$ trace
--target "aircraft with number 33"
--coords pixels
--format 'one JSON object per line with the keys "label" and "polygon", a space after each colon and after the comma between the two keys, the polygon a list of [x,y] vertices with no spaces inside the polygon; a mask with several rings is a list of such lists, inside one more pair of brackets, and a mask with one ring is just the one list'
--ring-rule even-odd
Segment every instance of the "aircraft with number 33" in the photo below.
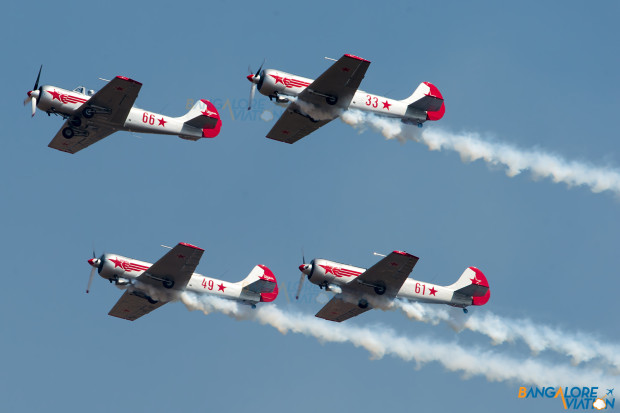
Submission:
{"label": "aircraft with number 33", "polygon": [[92,267],[86,292],[89,292],[95,270],[103,277],[126,291],[108,314],[120,318],[133,321],[171,301],[178,299],[182,292],[187,291],[199,294],[208,294],[227,299],[236,300],[254,307],[257,303],[274,301],[278,294],[277,280],[269,268],[263,265],[256,265],[246,278],[239,282],[233,283],[204,276],[194,272],[199,262],[204,250],[188,243],[180,243],[153,264],[114,254],[103,254],[98,258],[94,256],[87,261]]}
{"label": "aircraft with number 33", "polygon": [[246,77],[252,83],[248,109],[250,109],[256,89],[262,94],[279,103],[287,103],[292,100],[283,114],[266,136],[271,139],[292,144],[338,117],[347,109],[354,109],[370,112],[377,115],[401,119],[405,123],[421,126],[425,121],[436,121],[442,118],[445,112],[443,97],[437,88],[431,82],[424,82],[419,85],[411,96],[403,100],[396,100],[358,90],[360,84],[370,64],[369,61],[353,55],[345,54],[339,59],[331,66],[315,80],[272,69],[262,70],[262,65],[255,74],[251,74]]}
{"label": "aircraft with number 33", "polygon": [[341,322],[375,308],[389,308],[395,299],[441,304],[462,308],[467,314],[467,306],[473,305],[478,306],[486,304],[491,296],[488,282],[483,272],[474,267],[467,268],[453,285],[441,286],[408,278],[419,258],[402,251],[393,251],[370,268],[365,269],[322,259],[313,259],[310,264],[303,263],[299,268],[302,274],[297,292],[298,299],[305,276],[311,282],[337,294],[315,315],[317,317],[332,321]]}
{"label": "aircraft with number 33", "polygon": [[221,127],[220,117],[214,105],[206,99],[198,100],[188,113],[180,117],[170,117],[137,108],[133,106],[142,85],[140,82],[121,76],[115,77],[96,93],[92,90],[86,90],[83,86],[79,86],[71,91],[49,85],[39,86],[42,65],[33,88],[24,102],[25,106],[30,100],[33,117],[38,107],[49,115],[53,114],[61,116],[65,122],[48,146],[61,151],[73,154],[91,145],[117,131],[125,131],[156,134],[177,135],[184,139],[196,141],[201,138],[212,138],[218,135]]}

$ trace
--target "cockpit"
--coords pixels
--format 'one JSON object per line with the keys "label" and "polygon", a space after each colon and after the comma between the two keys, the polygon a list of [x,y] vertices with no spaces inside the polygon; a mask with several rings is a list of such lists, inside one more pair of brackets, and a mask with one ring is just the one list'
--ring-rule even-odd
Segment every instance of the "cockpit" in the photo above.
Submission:
{"label": "cockpit", "polygon": [[75,92],[89,96],[91,96],[96,92],[93,90],[88,90],[83,86],[79,86],[72,90]]}

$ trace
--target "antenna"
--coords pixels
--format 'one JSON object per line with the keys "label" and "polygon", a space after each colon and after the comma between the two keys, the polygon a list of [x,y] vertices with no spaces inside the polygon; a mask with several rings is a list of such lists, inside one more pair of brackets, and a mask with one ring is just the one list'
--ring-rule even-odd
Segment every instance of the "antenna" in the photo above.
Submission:
{"label": "antenna", "polygon": [[333,61],[337,61],[337,59],[332,58],[328,57],[324,57],[324,59]]}
{"label": "antenna", "polygon": [[373,255],[378,256],[386,257],[386,255],[380,253],[374,252],[373,251]]}
{"label": "antenna", "polygon": [[172,247],[161,244],[160,246],[168,249],[172,249]]}
{"label": "antenna", "polygon": [[106,82],[110,82],[110,80],[102,78],[99,77],[98,79]]}

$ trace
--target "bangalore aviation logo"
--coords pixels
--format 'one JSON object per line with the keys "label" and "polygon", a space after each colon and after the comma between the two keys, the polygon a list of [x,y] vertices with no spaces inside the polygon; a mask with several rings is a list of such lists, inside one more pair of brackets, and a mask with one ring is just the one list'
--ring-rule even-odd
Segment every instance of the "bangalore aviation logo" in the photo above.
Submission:
{"label": "bangalore aviation logo", "polygon": [[615,409],[615,398],[613,395],[614,388],[607,389],[605,396],[599,396],[599,387],[559,387],[519,387],[518,398],[523,399],[551,398],[559,400],[563,409],[567,410],[592,409],[598,410]]}

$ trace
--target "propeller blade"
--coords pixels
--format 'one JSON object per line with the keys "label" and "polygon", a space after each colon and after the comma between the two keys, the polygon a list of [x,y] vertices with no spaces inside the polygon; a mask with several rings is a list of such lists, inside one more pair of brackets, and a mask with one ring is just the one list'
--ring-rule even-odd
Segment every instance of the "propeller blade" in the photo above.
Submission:
{"label": "propeller blade", "polygon": [[300,294],[306,274],[302,273],[302,275],[300,279],[299,285],[296,294],[296,300],[298,300],[300,295]]}
{"label": "propeller blade", "polygon": [[256,85],[254,82],[251,87],[250,95],[249,100],[248,110],[251,110],[252,104],[256,89]]}
{"label": "propeller blade", "polygon": [[40,77],[42,69],[42,64],[38,73],[38,75],[34,85],[33,90],[37,90],[38,88]]}
{"label": "propeller blade", "polygon": [[31,102],[32,116],[33,118],[36,112],[36,99],[34,96],[30,98]]}
{"label": "propeller blade", "polygon": [[260,73],[265,62],[265,58],[259,68],[255,74],[255,76],[258,76]]}
{"label": "propeller blade", "polygon": [[89,293],[90,288],[93,280],[95,269],[96,271],[96,267],[92,267],[90,274],[90,275],[86,291],[86,293]]}

